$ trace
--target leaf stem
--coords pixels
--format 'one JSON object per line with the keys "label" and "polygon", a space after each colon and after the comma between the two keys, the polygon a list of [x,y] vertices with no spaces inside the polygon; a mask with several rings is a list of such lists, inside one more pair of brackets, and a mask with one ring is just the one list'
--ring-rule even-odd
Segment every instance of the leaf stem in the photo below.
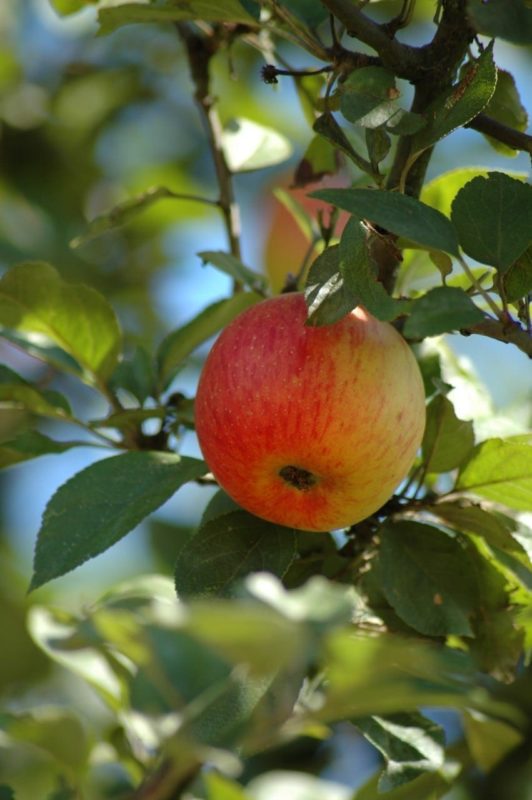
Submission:
{"label": "leaf stem", "polygon": [[497,305],[493,299],[485,289],[480,284],[470,269],[466,261],[460,256],[457,257],[465,274],[480,296],[482,296],[488,306],[498,319],[502,319],[502,310]]}

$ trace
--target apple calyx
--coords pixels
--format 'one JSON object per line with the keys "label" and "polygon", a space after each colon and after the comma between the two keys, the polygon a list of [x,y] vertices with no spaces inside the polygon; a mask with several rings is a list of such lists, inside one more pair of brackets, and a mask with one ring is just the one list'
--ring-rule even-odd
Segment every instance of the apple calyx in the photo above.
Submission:
{"label": "apple calyx", "polygon": [[287,465],[279,470],[278,475],[287,483],[291,486],[300,491],[306,491],[312,488],[318,481],[317,477],[311,472],[303,468],[292,465]]}

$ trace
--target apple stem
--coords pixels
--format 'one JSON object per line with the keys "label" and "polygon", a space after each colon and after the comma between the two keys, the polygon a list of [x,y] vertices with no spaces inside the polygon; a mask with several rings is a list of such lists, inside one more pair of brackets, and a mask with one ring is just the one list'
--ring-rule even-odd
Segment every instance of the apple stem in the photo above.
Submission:
{"label": "apple stem", "polygon": [[291,465],[287,465],[279,470],[279,476],[290,485],[300,491],[306,491],[308,490],[317,483],[317,477],[309,471],[305,469]]}

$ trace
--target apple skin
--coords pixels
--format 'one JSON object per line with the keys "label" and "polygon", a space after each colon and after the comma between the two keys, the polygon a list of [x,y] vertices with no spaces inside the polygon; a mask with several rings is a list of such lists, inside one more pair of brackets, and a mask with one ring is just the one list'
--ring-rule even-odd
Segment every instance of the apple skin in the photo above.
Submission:
{"label": "apple skin", "polygon": [[391,325],[377,320],[360,306],[333,325],[318,327],[306,326],[306,304],[302,293],[289,293],[265,300],[243,312],[222,332],[207,358],[199,382],[195,410],[197,435],[205,460],[222,488],[243,508],[271,522],[308,531],[326,531],[347,527],[369,516],[385,503],[412,466],[425,427],[425,402],[423,384],[417,363],[406,342]]}

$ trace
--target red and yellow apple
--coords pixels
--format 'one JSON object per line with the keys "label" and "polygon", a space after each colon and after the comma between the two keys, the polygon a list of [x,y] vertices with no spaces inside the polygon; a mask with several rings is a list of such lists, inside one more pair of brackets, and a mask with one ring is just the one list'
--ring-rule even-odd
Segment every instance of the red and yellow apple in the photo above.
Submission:
{"label": "red and yellow apple", "polygon": [[289,293],[265,300],[243,312],[222,332],[206,360],[199,384],[196,402],[196,430],[205,461],[221,486],[241,507],[266,520],[306,531],[326,531],[346,527],[369,516],[384,504],[411,468],[425,429],[425,407],[423,386],[417,362],[405,341],[390,324],[379,321],[360,306],[333,325],[318,327],[306,326],[306,305],[302,293]]}

